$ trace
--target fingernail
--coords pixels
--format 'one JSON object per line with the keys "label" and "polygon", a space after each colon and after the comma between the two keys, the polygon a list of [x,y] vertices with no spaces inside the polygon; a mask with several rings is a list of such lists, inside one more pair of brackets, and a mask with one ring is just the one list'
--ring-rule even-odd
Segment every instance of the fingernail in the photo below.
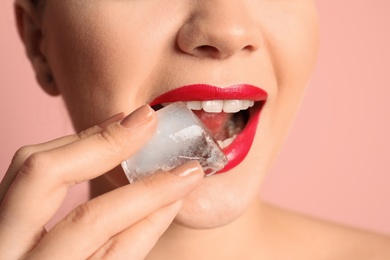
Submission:
{"label": "fingernail", "polygon": [[172,170],[170,172],[180,177],[184,177],[196,174],[200,174],[200,173],[204,174],[202,169],[198,161],[190,161],[190,162],[183,164],[179,166]]}
{"label": "fingernail", "polygon": [[152,117],[155,112],[154,111],[149,105],[144,105],[139,108],[123,119],[120,124],[125,127],[128,128],[137,128],[151,120]]}
{"label": "fingernail", "polygon": [[123,119],[124,115],[124,113],[122,112],[112,116],[104,121],[100,124],[99,123],[99,127],[104,128],[111,124],[115,122],[118,122]]}

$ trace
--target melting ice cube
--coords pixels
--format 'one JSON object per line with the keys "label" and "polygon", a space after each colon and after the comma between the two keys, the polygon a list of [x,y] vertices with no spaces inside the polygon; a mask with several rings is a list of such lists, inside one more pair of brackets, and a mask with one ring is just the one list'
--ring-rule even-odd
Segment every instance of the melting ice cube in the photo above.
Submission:
{"label": "melting ice cube", "polygon": [[158,121],[158,126],[155,133],[145,146],[141,148],[138,152],[121,164],[130,183],[137,181],[158,171],[167,171],[171,170],[179,165],[192,160],[198,160],[206,175],[209,176],[220,170],[229,162],[219,146],[199,119],[183,102],[178,102],[169,105],[157,111]]}

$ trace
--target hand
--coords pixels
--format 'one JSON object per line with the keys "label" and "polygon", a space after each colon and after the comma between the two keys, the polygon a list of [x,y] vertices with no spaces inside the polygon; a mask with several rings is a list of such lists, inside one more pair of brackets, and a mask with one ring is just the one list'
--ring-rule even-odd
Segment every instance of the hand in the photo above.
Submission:
{"label": "hand", "polygon": [[61,205],[69,187],[75,184],[95,178],[112,169],[136,152],[148,139],[156,128],[156,115],[149,106],[143,106],[124,119],[122,115],[117,115],[98,126],[93,127],[77,135],[66,136],[46,143],[21,148],[15,155],[0,187],[0,259],[94,259],[98,258],[131,259],[143,259],[149,252],[163,232],[167,229],[180,209],[182,199],[201,183],[204,173],[196,161],[178,167],[170,172],[159,173],[139,182],[121,187],[93,199],[76,208],[48,232],[44,227]]}

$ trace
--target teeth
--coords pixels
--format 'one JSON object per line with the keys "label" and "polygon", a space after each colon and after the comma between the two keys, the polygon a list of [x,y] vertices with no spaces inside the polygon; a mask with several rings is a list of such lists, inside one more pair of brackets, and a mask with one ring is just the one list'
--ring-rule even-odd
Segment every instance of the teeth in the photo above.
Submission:
{"label": "teeth", "polygon": [[202,110],[202,102],[198,101],[189,101],[187,102],[186,103],[188,108],[192,110]]}
{"label": "teeth", "polygon": [[202,107],[205,112],[212,113],[218,113],[222,112],[223,107],[224,103],[224,101],[222,100],[212,100],[210,101],[202,101]]}
{"label": "teeth", "polygon": [[238,135],[234,135],[233,137],[225,139],[224,141],[218,140],[217,142],[221,149],[223,149],[230,145],[235,139],[237,136]]}
{"label": "teeth", "polygon": [[229,138],[223,141],[224,148],[225,147],[226,147],[230,145],[233,141],[235,139],[231,138]]}
{"label": "teeth", "polygon": [[[227,113],[235,113],[240,111],[241,110],[245,110],[251,107],[253,107],[255,102],[252,100],[210,100],[206,101],[187,101],[186,103],[188,108],[192,110],[203,110],[209,113],[219,113],[223,111]],[[163,103],[162,106],[166,106],[167,105],[171,103]]]}
{"label": "teeth", "polygon": [[240,111],[243,103],[244,103],[243,101],[239,100],[225,100],[223,104],[223,111],[227,113],[235,113]]}
{"label": "teeth", "polygon": [[248,109],[251,103],[251,101],[249,100],[242,100],[241,104],[241,108],[239,109],[244,110]]}

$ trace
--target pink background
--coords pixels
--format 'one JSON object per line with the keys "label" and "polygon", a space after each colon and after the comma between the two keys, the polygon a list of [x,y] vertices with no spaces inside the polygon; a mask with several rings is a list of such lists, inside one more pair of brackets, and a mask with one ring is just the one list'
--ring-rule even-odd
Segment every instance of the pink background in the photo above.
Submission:
{"label": "pink background", "polygon": [[[288,140],[273,168],[267,177],[261,194],[265,200],[290,209],[321,218],[390,235],[390,136],[390,106],[388,102],[390,94],[390,52],[389,15],[390,5],[387,0],[366,1],[362,0],[317,0],[321,17],[322,39],[319,61],[302,107]],[[35,83],[33,74],[16,33],[12,11],[12,0],[0,0],[0,116],[1,120],[0,151],[0,176],[5,172],[14,152],[20,146],[44,141],[73,132],[60,98],[48,98]],[[59,215],[64,214],[88,197],[85,183],[72,189]]]}

